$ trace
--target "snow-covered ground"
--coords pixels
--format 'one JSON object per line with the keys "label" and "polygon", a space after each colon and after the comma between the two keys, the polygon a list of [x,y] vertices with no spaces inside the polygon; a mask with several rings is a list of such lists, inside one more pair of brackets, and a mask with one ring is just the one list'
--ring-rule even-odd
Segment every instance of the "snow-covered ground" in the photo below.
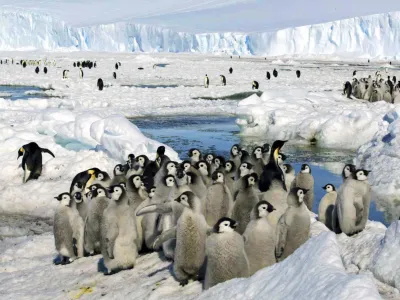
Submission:
{"label": "snow-covered ground", "polygon": [[[237,115],[239,125],[250,119],[259,126],[243,129],[241,133],[246,135],[263,134],[277,134],[281,131],[296,142],[307,142],[313,137],[324,146],[354,149],[373,137],[375,133],[391,127],[381,118],[395,107],[381,102],[373,105],[355,100],[347,100],[340,94],[343,81],[349,79],[354,69],[366,75],[383,65],[377,63],[371,66],[355,66],[351,62],[269,61],[262,59],[240,59],[195,55],[147,55],[92,53],[8,53],[0,53],[1,58],[34,59],[47,57],[49,61],[56,60],[56,66],[48,66],[49,74],[35,74],[33,66],[0,65],[0,84],[31,85],[49,89],[42,92],[55,98],[20,100],[0,99],[0,213],[18,213],[52,218],[57,201],[53,197],[67,191],[74,174],[91,167],[98,167],[110,173],[117,162],[123,162],[128,153],[147,154],[153,160],[156,149],[160,144],[143,136],[139,129],[125,118],[156,115],[192,115]],[[63,299],[77,296],[85,287],[85,298],[98,298],[101,294],[110,298],[159,299],[210,298],[210,293],[229,295],[236,299],[250,299],[257,296],[262,300],[264,295],[281,295],[290,300],[290,295],[296,295],[297,299],[320,299],[322,295],[329,299],[380,299],[377,290],[387,299],[399,297],[398,261],[399,237],[398,223],[393,223],[391,229],[372,222],[365,232],[351,238],[324,233],[312,239],[285,262],[264,270],[249,279],[240,279],[225,283],[201,295],[201,285],[195,281],[182,289],[170,274],[170,263],[162,261],[156,253],[141,256],[135,269],[107,277],[97,271],[98,256],[81,259],[68,266],[58,267],[51,264],[55,254],[54,241],[51,233],[25,237],[28,232],[10,232],[13,228],[0,228],[7,235],[23,235],[16,238],[5,238],[0,243],[0,299]],[[31,141],[51,150],[57,158],[44,154],[44,170],[39,180],[22,184],[22,170],[16,160],[18,148]],[[205,100],[209,98],[241,98],[237,94],[251,91],[251,80],[258,80],[261,90],[267,92],[260,98],[254,96],[239,103],[238,100]],[[92,70],[84,69],[84,78],[80,80],[78,70],[72,67],[72,61],[90,59],[97,62],[98,67]],[[265,71],[279,70],[279,77],[266,82]],[[327,230],[320,222],[314,222],[313,235]],[[106,87],[101,92],[96,89],[98,77],[103,77]],[[210,77],[211,85],[207,90],[202,85],[205,73]],[[117,80],[112,79],[117,60],[122,64],[117,73]],[[167,154],[174,159],[179,159],[175,151],[167,147]],[[219,77],[223,73],[227,79],[227,86],[221,86]],[[70,69],[69,79],[62,80],[63,69]],[[295,77],[296,69],[303,71],[300,80]],[[273,119],[272,126],[267,127],[266,117]],[[368,130],[361,135],[362,125],[368,125]],[[153,64],[166,64],[166,66],[153,68]],[[233,74],[228,74],[229,67],[233,67]]]}

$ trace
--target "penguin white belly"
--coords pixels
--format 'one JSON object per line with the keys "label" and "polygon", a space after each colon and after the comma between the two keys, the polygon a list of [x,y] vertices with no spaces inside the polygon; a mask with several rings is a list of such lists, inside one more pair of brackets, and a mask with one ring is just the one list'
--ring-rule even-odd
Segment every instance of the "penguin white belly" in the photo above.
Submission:
{"label": "penguin white belly", "polygon": [[29,171],[27,166],[25,163],[24,178],[24,183],[27,182],[28,179],[31,173],[31,171]]}

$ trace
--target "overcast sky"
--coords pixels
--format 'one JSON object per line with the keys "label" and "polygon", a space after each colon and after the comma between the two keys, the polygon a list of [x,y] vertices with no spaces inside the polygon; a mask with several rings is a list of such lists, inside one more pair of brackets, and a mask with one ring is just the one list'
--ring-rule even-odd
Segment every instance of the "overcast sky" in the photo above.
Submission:
{"label": "overcast sky", "polygon": [[0,0],[0,7],[7,8],[20,8],[45,12],[65,21],[71,25],[80,26],[110,23],[119,21],[132,20],[139,23],[151,24],[169,27],[179,31],[200,32],[231,31],[251,32],[256,31],[266,31],[279,28],[312,24],[357,16],[400,10],[400,0],[381,0],[377,1],[365,0],[283,0],[279,1],[257,0],[115,0],[111,1],[99,0],[17,0],[11,1]]}

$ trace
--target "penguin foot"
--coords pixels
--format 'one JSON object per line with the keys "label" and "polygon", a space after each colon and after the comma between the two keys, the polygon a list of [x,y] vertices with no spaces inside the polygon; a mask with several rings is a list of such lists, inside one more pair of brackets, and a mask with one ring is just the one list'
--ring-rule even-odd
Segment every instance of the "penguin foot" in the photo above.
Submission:
{"label": "penguin foot", "polygon": [[189,280],[182,280],[184,281],[180,281],[180,286],[182,286],[182,287],[188,284]]}
{"label": "penguin foot", "polygon": [[71,263],[70,258],[68,257],[63,256],[62,258],[61,265],[66,265]]}

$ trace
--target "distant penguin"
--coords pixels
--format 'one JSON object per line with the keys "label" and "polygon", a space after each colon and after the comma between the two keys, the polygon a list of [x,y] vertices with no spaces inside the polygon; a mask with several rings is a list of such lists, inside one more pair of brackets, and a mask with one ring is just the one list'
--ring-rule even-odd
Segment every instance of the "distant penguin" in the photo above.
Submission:
{"label": "distant penguin", "polygon": [[276,69],[274,69],[273,72],[273,76],[276,78],[278,75],[278,73]]}
{"label": "distant penguin", "polygon": [[144,68],[142,67],[138,67],[138,70],[144,70]]}
{"label": "distant penguin", "polygon": [[89,66],[88,66],[90,70],[93,66],[93,62],[89,62]]}
{"label": "distant penguin", "polygon": [[79,71],[79,75],[81,79],[85,76],[84,75],[82,68],[80,68]]}
{"label": "distant penguin", "polygon": [[121,66],[121,62],[118,62],[118,65]]}
{"label": "distant penguin", "polygon": [[321,200],[319,204],[318,213],[318,220],[324,224],[330,229],[332,228],[332,216],[337,197],[337,193],[334,185],[332,184],[326,184],[323,188],[326,192],[326,193]]}
{"label": "distant penguin", "polygon": [[209,86],[209,79],[206,73],[204,80],[204,84],[205,88],[208,88]]}
{"label": "distant penguin", "polygon": [[102,91],[104,87],[104,84],[102,79],[100,77],[97,82],[97,86],[100,91]]}
{"label": "distant penguin", "polygon": [[27,64],[25,61],[22,63],[23,68],[26,68]]}
{"label": "distant penguin", "polygon": [[221,78],[221,82],[223,86],[226,86],[226,77],[224,75],[220,75]]}
{"label": "distant penguin", "polygon": [[397,80],[396,76],[393,76],[393,83],[396,84]]}
{"label": "distant penguin", "polygon": [[254,89],[258,89],[259,87],[259,83],[257,81],[253,81],[252,83],[252,87],[253,91]]}
{"label": "distant penguin", "polygon": [[116,79],[117,77],[117,76],[116,72],[113,72],[113,78]]}
{"label": "distant penguin", "polygon": [[69,70],[63,70],[63,79],[67,79],[68,78],[68,74]]}
{"label": "distant penguin", "polygon": [[300,78],[301,74],[300,70],[297,70],[296,73],[297,78]]}
{"label": "distant penguin", "polygon": [[350,82],[349,81],[345,81],[347,82],[344,85],[343,91],[342,95],[347,95],[348,100],[349,99],[353,99],[351,98],[352,90],[352,86]]}
{"label": "distant penguin", "polygon": [[47,153],[54,157],[55,157],[53,153],[49,150],[45,148],[40,148],[35,142],[31,142],[31,143],[24,145],[19,149],[18,154],[17,161],[21,155],[23,156],[22,161],[22,167],[24,171],[24,177],[23,182],[25,183],[30,180],[34,179],[38,179],[41,174],[42,170],[42,153]]}
{"label": "distant penguin", "polygon": [[76,67],[76,62],[74,62],[73,65],[73,67]]}
{"label": "distant penguin", "polygon": [[44,67],[44,70],[43,70],[45,74],[47,74],[47,70],[48,72],[47,67]]}
{"label": "distant penguin", "polygon": [[229,69],[229,73],[232,74],[233,72],[233,68],[231,66]]}
{"label": "distant penguin", "polygon": [[36,67],[35,69],[35,73],[38,74],[40,70],[39,67]]}
{"label": "distant penguin", "polygon": [[368,63],[370,63],[370,59],[368,59]]}
{"label": "distant penguin", "polygon": [[77,65],[78,68],[79,66],[80,68],[81,64],[78,60]]}
{"label": "distant penguin", "polygon": [[95,69],[97,67],[97,63],[95,61],[93,66],[94,66]]}
{"label": "distant penguin", "polygon": [[353,72],[353,77],[356,76],[357,71],[355,69]]}
{"label": "distant penguin", "polygon": [[118,63],[115,64],[115,69],[118,70],[119,66],[118,67]]}
{"label": "distant penguin", "polygon": [[270,72],[267,71],[266,76],[267,79],[270,80],[271,76]]}

